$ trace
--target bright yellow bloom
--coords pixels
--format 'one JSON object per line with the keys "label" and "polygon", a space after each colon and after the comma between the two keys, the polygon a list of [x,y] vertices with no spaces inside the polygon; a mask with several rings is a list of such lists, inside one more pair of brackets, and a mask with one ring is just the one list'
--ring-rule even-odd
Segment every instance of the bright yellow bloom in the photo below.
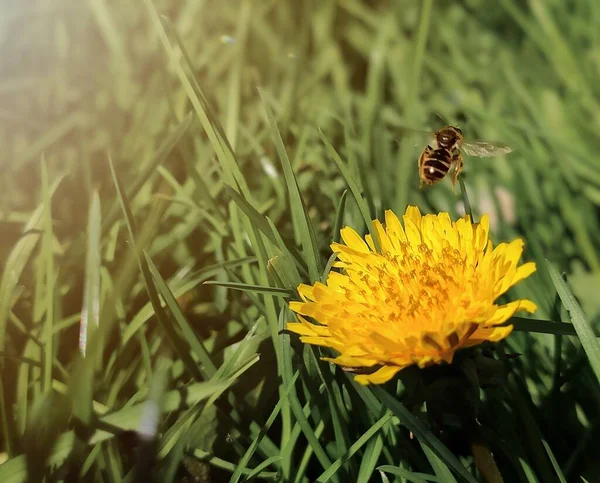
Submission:
{"label": "bright yellow bloom", "polygon": [[[374,373],[357,375],[356,381],[363,384],[388,382],[400,369],[413,364],[424,366],[451,361],[456,350],[486,341],[499,341],[511,333],[513,326],[499,326],[519,310],[536,311],[536,305],[528,300],[517,300],[504,305],[496,305],[494,301],[511,287],[537,270],[534,263],[518,264],[524,244],[520,239],[493,247],[489,237],[489,217],[483,216],[479,224],[473,224],[467,216],[453,223],[448,213],[422,216],[417,207],[409,206],[403,218],[404,228],[393,211],[385,211],[385,228],[378,220],[372,223],[382,251],[377,251],[370,235],[364,240],[350,226],[340,230],[343,244],[333,243],[331,249],[339,255],[334,267],[342,268],[342,272],[331,271],[325,284],[317,282],[312,286],[301,284],[298,289],[302,302],[290,302],[290,308],[298,314],[300,322],[286,324],[290,331],[300,334],[303,342],[332,348],[339,353],[338,357],[324,359],[342,366],[378,368]],[[321,324],[312,323],[302,316],[307,316]]]}

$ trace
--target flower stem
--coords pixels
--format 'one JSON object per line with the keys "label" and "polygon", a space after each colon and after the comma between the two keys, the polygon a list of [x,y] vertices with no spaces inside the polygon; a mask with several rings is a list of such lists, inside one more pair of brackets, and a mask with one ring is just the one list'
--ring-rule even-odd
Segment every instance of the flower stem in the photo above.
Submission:
{"label": "flower stem", "polygon": [[471,221],[471,223],[475,221],[473,217],[472,209],[469,201],[464,182],[462,178],[459,178],[459,183],[462,197],[465,209],[466,214],[470,215]]}
{"label": "flower stem", "polygon": [[503,483],[503,479],[501,474],[489,449],[485,443],[479,442],[474,442],[472,445],[472,452],[475,463],[485,483]]}

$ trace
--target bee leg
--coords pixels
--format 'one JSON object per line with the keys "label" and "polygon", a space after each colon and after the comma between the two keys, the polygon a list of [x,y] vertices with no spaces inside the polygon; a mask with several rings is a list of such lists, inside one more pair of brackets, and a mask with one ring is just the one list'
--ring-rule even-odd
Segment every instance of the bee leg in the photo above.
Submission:
{"label": "bee leg", "polygon": [[451,180],[453,189],[454,191],[455,187],[456,183],[458,179],[458,176],[459,172],[458,167],[456,163],[454,163],[453,167],[452,178]]}
{"label": "bee leg", "polygon": [[452,183],[453,187],[454,187],[458,179],[458,177],[462,170],[463,166],[463,159],[461,154],[459,153],[458,153],[454,155],[452,159],[453,163],[453,168]]}

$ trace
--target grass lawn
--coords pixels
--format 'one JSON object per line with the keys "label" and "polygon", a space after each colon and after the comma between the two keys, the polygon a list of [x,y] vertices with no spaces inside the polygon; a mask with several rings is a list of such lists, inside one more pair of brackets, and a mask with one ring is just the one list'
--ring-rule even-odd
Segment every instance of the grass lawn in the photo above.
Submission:
{"label": "grass lawn", "polygon": [[[225,1],[189,0],[35,0],[0,4],[0,482],[43,481],[154,481],[411,482],[600,482],[600,342],[597,337],[600,314],[600,3],[592,0],[239,0]],[[454,362],[418,370],[414,364],[382,384],[362,385],[356,372],[324,360],[349,349],[306,344],[286,325],[295,320],[299,285],[326,281],[330,272],[340,272],[330,244],[346,242],[344,226],[371,237],[379,254],[386,242],[371,220],[385,221],[387,209],[402,216],[410,205],[424,214],[448,213],[453,221],[469,213],[473,222],[489,223],[494,248],[519,238],[525,241],[521,263],[535,262],[537,270],[498,298],[497,304],[529,299],[538,306],[532,315],[521,312],[507,320],[515,329],[499,342],[458,351]],[[449,179],[420,189],[418,158],[434,132],[447,124],[459,125],[466,139],[507,143],[510,154],[484,158],[468,156],[455,189]],[[479,365],[474,387],[460,363],[491,358],[501,374],[489,384]],[[377,318],[394,300],[373,301],[378,289],[365,282],[366,298]],[[351,310],[352,304],[326,300],[311,315],[323,322],[327,310]],[[446,292],[419,278],[419,302]],[[338,319],[354,338],[365,320]],[[409,340],[397,357],[426,347]],[[483,280],[508,272],[508,264],[482,274]]]}

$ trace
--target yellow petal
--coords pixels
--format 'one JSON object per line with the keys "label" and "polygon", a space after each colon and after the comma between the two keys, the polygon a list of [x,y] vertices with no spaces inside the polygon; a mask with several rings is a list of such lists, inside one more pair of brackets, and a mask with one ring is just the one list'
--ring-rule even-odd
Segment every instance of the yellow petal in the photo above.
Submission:
{"label": "yellow petal", "polygon": [[345,262],[351,261],[355,257],[365,257],[369,255],[371,251],[368,251],[368,245],[363,241],[364,246],[367,248],[367,251],[360,251],[350,247],[341,244],[333,243],[330,245],[334,253],[337,253],[339,259]]}
{"label": "yellow petal", "polygon": [[382,224],[377,219],[373,223],[373,227],[379,241],[381,249],[383,253],[389,252],[390,253],[394,251],[394,247]]}
{"label": "yellow petal", "polygon": [[300,284],[297,290],[299,294],[304,301],[314,300],[313,295],[313,286],[308,285],[304,284]]}
{"label": "yellow petal", "polygon": [[341,348],[340,344],[336,342],[333,338],[320,337],[306,336],[300,336],[300,341],[306,344],[314,345],[336,349]]}
{"label": "yellow petal", "polygon": [[342,239],[347,247],[362,253],[369,253],[370,251],[368,246],[355,230],[350,227],[346,227],[341,230],[340,234]]}
{"label": "yellow petal", "polygon": [[497,342],[507,337],[513,330],[513,325],[503,326],[499,327],[487,328],[481,327],[477,329],[465,343],[465,347],[468,347],[479,344],[486,341]]}
{"label": "yellow petal", "polygon": [[303,309],[304,305],[305,307],[305,302],[292,301],[288,303],[291,310],[297,313],[302,313]]}
{"label": "yellow petal", "polygon": [[363,385],[374,384],[382,384],[387,382],[393,378],[403,367],[391,366],[385,366],[371,374],[362,374],[355,376],[354,380],[358,383]]}
{"label": "yellow petal", "polygon": [[[452,223],[450,217],[448,213],[441,213],[436,217],[438,233],[438,238],[441,240],[445,240],[452,248],[459,249],[459,239],[460,229],[457,230],[455,226],[454,227]],[[462,222],[461,225],[465,225]]]}
{"label": "yellow petal", "polygon": [[307,336],[330,337],[331,335],[328,326],[321,326],[307,322],[303,317],[298,317],[301,322],[288,322],[286,325],[286,329],[290,331],[298,334],[303,336]]}
{"label": "yellow petal", "polygon": [[412,220],[416,227],[420,230],[421,224],[421,214],[419,208],[416,206],[409,205],[406,210],[404,217],[404,220],[408,219]]}
{"label": "yellow petal", "polygon": [[354,357],[343,354],[335,358],[323,357],[322,356],[321,360],[337,364],[337,365],[357,368],[364,367],[371,367],[378,364],[379,362],[378,360],[370,358],[358,357]]}
{"label": "yellow petal", "polygon": [[292,332],[302,335],[312,335],[315,333],[314,332],[311,327],[306,327],[304,324],[295,322],[288,322],[286,325],[286,329]]}
{"label": "yellow petal", "polygon": [[337,301],[344,297],[343,295],[335,290],[335,289],[319,282],[316,282],[313,291],[313,300],[319,302],[323,301],[328,302]]}
{"label": "yellow petal", "polygon": [[482,250],[486,247],[488,239],[490,223],[489,216],[485,213],[481,218],[481,219],[475,231],[475,250]]}
{"label": "yellow petal", "polygon": [[520,239],[517,239],[508,244],[506,256],[506,261],[512,264],[516,264],[519,260],[522,254],[524,246],[524,241]]}
{"label": "yellow petal", "polygon": [[445,362],[449,364],[451,364],[453,359],[454,353],[455,355],[455,350],[451,350],[441,353],[441,359]]}
{"label": "yellow petal", "polygon": [[532,313],[537,310],[537,306],[533,302],[523,299],[525,300],[520,300],[514,301],[502,306],[498,306],[493,316],[488,319],[484,324],[486,327],[501,324],[513,316],[515,312],[522,310]]}
{"label": "yellow petal", "polygon": [[386,210],[385,214],[385,218],[386,230],[388,235],[396,250],[400,250],[401,243],[405,243],[407,240],[406,235],[398,217],[390,210]]}
{"label": "yellow petal", "polygon": [[517,268],[516,272],[511,281],[511,286],[516,284],[522,280],[528,277],[535,272],[537,268],[535,262],[529,262],[524,264]]}
{"label": "yellow petal", "polygon": [[412,246],[415,251],[420,244],[421,244],[422,240],[420,230],[420,220],[417,226],[413,220],[405,216],[404,219],[404,223],[405,231],[408,241]]}

